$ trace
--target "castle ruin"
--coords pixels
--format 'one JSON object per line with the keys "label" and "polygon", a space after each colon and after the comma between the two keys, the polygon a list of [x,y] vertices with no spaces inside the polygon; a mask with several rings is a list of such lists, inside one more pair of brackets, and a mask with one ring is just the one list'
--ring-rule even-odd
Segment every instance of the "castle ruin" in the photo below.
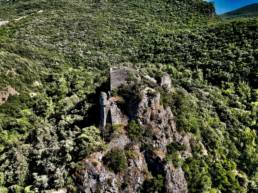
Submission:
{"label": "castle ruin", "polygon": [[[128,123],[129,118],[125,115],[122,112],[119,108],[117,104],[118,100],[116,96],[112,96],[111,93],[115,90],[124,85],[128,84],[128,80],[130,79],[130,76],[137,75],[139,75],[136,70],[133,69],[128,67],[112,67],[114,68],[110,68],[110,89],[108,93],[102,92],[101,92],[99,101],[100,105],[100,128],[102,132],[102,134],[108,122],[112,125],[127,125]],[[161,77],[161,81],[159,85],[168,90],[171,88],[171,80],[170,75],[166,73]],[[156,80],[154,78],[150,78],[153,79],[152,83],[158,84]]]}

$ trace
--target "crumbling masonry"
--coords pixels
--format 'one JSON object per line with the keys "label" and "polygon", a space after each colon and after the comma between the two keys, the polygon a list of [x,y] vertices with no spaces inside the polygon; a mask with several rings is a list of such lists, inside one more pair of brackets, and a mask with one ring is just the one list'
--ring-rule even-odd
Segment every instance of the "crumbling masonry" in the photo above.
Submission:
{"label": "crumbling masonry", "polygon": [[103,133],[103,130],[109,122],[112,125],[127,125],[128,121],[128,119],[121,111],[118,107],[116,101],[117,103],[117,98],[115,97],[111,97],[111,92],[123,85],[125,85],[131,73],[135,72],[134,71],[133,69],[125,67],[121,68],[111,68],[110,71],[110,91],[109,93],[101,92],[100,97],[100,128]]}
{"label": "crumbling masonry", "polygon": [[[125,67],[121,67],[123,68],[111,68],[110,71],[110,89],[109,93],[101,92],[100,97],[100,127],[102,134],[108,122],[112,125],[127,125],[128,123],[128,117],[122,113],[117,104],[117,97],[112,97],[110,93],[123,85],[126,85],[130,76],[137,73],[137,71],[136,71],[131,68]],[[160,86],[161,86],[166,89],[170,89],[171,87],[171,80],[169,75],[168,74],[164,74],[161,78]]]}

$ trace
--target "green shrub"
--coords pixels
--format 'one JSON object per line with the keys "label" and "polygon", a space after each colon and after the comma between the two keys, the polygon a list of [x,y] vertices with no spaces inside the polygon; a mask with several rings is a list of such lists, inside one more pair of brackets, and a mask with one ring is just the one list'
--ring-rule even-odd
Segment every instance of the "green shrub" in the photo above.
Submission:
{"label": "green shrub", "polygon": [[200,119],[198,115],[197,99],[192,95],[181,89],[178,89],[174,95],[172,106],[173,110],[174,111],[176,115],[176,119],[178,127],[179,130],[183,130],[183,131],[195,133],[195,134],[199,132],[201,126]]}
{"label": "green shrub", "polygon": [[144,132],[144,128],[139,125],[135,120],[133,120],[129,122],[127,131],[128,133],[129,138],[133,141],[138,142],[140,142],[142,140]]}
{"label": "green shrub", "polygon": [[8,188],[4,187],[0,187],[0,192],[3,193],[8,193]]}
{"label": "green shrub", "polygon": [[35,193],[33,192],[35,191],[31,190],[32,186],[28,186],[24,188],[24,193]]}
{"label": "green shrub", "polygon": [[118,125],[120,124],[116,125],[112,125],[112,132],[111,139],[114,138],[116,138],[123,134],[124,134],[124,125]]}
{"label": "green shrub", "polygon": [[5,176],[3,172],[0,172],[0,186],[3,186],[5,182],[5,178],[4,180]]}
{"label": "green shrub", "polygon": [[188,182],[188,186],[189,192],[195,193],[204,192],[210,192],[210,190],[212,186],[212,182],[209,169],[209,165],[207,164],[207,160],[203,159],[193,158],[195,159],[191,158],[184,162],[183,169],[185,173],[186,178]]}
{"label": "green shrub", "polygon": [[23,193],[24,192],[24,188],[18,185],[14,185],[10,187],[9,190],[13,193]]}
{"label": "green shrub", "polygon": [[[95,151],[103,150],[103,144],[98,129],[88,125],[97,125],[97,94],[100,90],[109,88],[108,75],[109,67],[115,65],[132,65],[136,70],[143,71],[154,77],[166,72],[171,75],[176,92],[170,93],[161,91],[161,104],[172,107],[178,130],[193,133],[202,143],[208,151],[208,156],[202,156],[202,146],[197,143],[193,149],[193,160],[187,160],[184,166],[190,192],[245,192],[241,180],[233,171],[246,173],[250,186],[248,191],[253,192],[257,190],[257,166],[258,158],[257,148],[258,96],[257,87],[258,83],[257,64],[258,58],[257,39],[258,31],[257,18],[229,20],[225,21],[213,17],[214,11],[212,4],[199,0],[167,0],[93,1],[65,0],[57,1],[35,0],[0,0],[0,19],[12,21],[7,25],[0,27],[0,90],[8,85],[14,86],[20,94],[9,98],[8,102],[0,106],[0,170],[5,176],[0,175],[0,186],[14,185],[27,186],[34,185],[31,189],[38,188],[40,193],[47,189],[54,189],[71,184],[67,178],[73,176],[71,162],[76,163]],[[126,107],[133,104],[138,105],[140,90],[147,85],[143,80],[135,86],[129,86],[116,92],[125,100],[120,102],[119,106]],[[150,130],[146,131],[136,122],[131,122],[128,128],[128,136],[135,142],[147,141],[142,149],[151,145],[153,135]],[[168,146],[168,157],[175,164],[180,162],[180,152],[184,149],[176,144]],[[154,179],[150,189],[161,191],[160,179]],[[225,158],[235,163],[235,169],[229,169],[231,164],[224,164]],[[25,15],[27,17],[17,21],[13,20]],[[128,151],[125,157],[134,157]],[[110,137],[115,129],[110,127]],[[137,82],[134,77],[129,83]],[[216,160],[213,165],[209,159]],[[108,82],[102,87],[103,81]],[[7,190],[2,186],[3,192]]]}
{"label": "green shrub", "polygon": [[183,163],[183,161],[179,153],[177,152],[172,152],[174,153],[167,154],[165,160],[168,162],[172,162],[175,167],[178,167],[182,165]]}
{"label": "green shrub", "polygon": [[161,175],[160,175],[153,177],[154,178],[148,180],[144,182],[141,192],[144,193],[153,193],[158,192],[160,193],[164,191],[164,177]]}
{"label": "green shrub", "polygon": [[99,129],[94,126],[90,126],[90,127],[83,128],[81,133],[78,137],[78,142],[77,142],[79,149],[79,156],[82,157],[82,158],[87,156],[95,151],[103,150],[105,148],[105,144],[100,135],[100,129]]}
{"label": "green shrub", "polygon": [[182,151],[186,150],[186,146],[185,145],[178,142],[172,142],[171,144],[167,145],[167,150],[169,154],[179,151]]}
{"label": "green shrub", "polygon": [[127,163],[127,158],[125,153],[124,150],[116,149],[114,149],[107,153],[103,159],[105,165],[116,173],[122,172],[126,170],[128,166]]}
{"label": "green shrub", "polygon": [[127,159],[133,159],[134,160],[138,158],[138,153],[132,150],[128,150],[125,152],[126,154]]}

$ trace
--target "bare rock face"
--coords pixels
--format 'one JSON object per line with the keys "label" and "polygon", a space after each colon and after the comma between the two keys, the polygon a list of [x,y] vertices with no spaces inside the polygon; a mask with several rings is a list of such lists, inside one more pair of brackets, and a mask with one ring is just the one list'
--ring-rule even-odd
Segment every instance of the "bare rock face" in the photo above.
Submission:
{"label": "bare rock face", "polygon": [[121,111],[117,105],[114,99],[113,101],[111,97],[110,102],[110,109],[111,121],[112,125],[127,125],[128,123],[128,119]]}
{"label": "bare rock face", "polygon": [[8,21],[0,21],[0,26],[3,26],[8,24],[10,22]]}
{"label": "bare rock face", "polygon": [[122,191],[120,192],[130,193],[134,193],[139,192],[140,189],[145,180],[146,176],[145,172],[147,171],[147,165],[144,157],[140,150],[139,146],[135,145],[133,148],[134,154],[135,152],[135,157],[133,158],[129,158],[128,161],[128,168],[126,174],[123,178],[124,180],[124,184],[126,184],[126,186],[121,189]]}
{"label": "bare rock face", "polygon": [[[177,131],[175,118],[170,107],[163,106],[161,102],[161,94],[156,90],[146,86],[142,91],[134,96],[126,98],[125,105],[120,109],[117,96],[109,96],[109,94],[102,92],[100,96],[100,128],[105,131],[107,123],[111,124],[115,129],[118,125],[121,130],[117,130],[108,141],[106,152],[98,152],[91,155],[82,162],[83,168],[75,173],[75,178],[80,188],[80,193],[92,193],[96,192],[105,193],[139,193],[148,180],[159,175],[163,176],[164,180],[164,190],[168,193],[187,193],[187,182],[184,176],[184,173],[181,167],[176,167],[166,159],[168,145],[175,142],[185,146],[185,150],[180,152],[180,158],[185,159],[191,156],[191,143],[194,139],[191,135]],[[104,164],[103,158],[106,154],[114,149],[118,149],[128,153],[126,154],[127,164],[127,168],[121,172],[115,173]],[[126,83],[128,76],[127,70],[123,69],[111,69],[110,75],[111,77],[111,91]],[[144,131],[144,140],[135,141],[127,136],[129,130],[128,123],[131,119],[138,123]],[[149,77],[144,80],[150,80],[151,84],[146,85],[162,88],[168,91],[171,89],[171,80],[170,75],[166,74],[162,77],[159,85]],[[143,144],[148,145],[147,149],[143,149]],[[135,94],[130,92],[130,96]]]}
{"label": "bare rock face", "polygon": [[131,68],[127,67],[120,67],[122,68],[116,67],[114,67],[110,69],[110,91],[114,91],[113,90],[118,88],[123,85],[125,85],[130,76],[130,75],[135,73],[135,70]]}
{"label": "bare rock face", "polygon": [[188,192],[186,178],[185,180],[184,173],[181,167],[175,168],[173,165],[169,164],[167,165],[166,166],[166,170],[165,168],[166,173],[165,182],[166,192],[169,193],[186,193]]}
{"label": "bare rock face", "polygon": [[103,193],[122,193],[120,192],[129,193],[137,193],[142,185],[145,179],[145,171],[147,170],[147,166],[144,158],[140,151],[138,146],[135,146],[133,150],[136,157],[128,159],[128,167],[126,171],[120,174],[116,174],[105,167],[102,161],[104,154],[100,152],[92,154],[91,156],[83,161],[84,168],[77,172],[75,176],[77,183],[79,183],[80,193],[92,193],[96,192]]}
{"label": "bare rock face", "polygon": [[115,174],[109,171],[105,168],[101,162],[102,154],[98,153],[91,155],[91,157],[83,161],[84,167],[83,169],[79,171],[76,175],[77,179],[77,183],[78,181],[80,185],[79,188],[81,193],[86,193],[99,192],[103,193],[107,192],[114,193],[118,193],[119,191],[118,187],[119,187],[117,179]]}
{"label": "bare rock face", "polygon": [[157,80],[155,78],[148,76],[150,75],[145,75],[143,78],[150,83],[155,84],[157,84]]}
{"label": "bare rock face", "polygon": [[143,127],[147,127],[152,132],[156,139],[152,139],[153,148],[157,148],[163,150],[166,154],[166,146],[173,142],[178,142],[185,145],[186,149],[183,153],[183,157],[187,158],[187,157],[191,156],[191,147],[190,142],[193,137],[182,132],[177,131],[175,118],[172,112],[170,107],[164,107],[160,102],[160,93],[151,88],[147,88],[142,91],[141,96],[141,100],[138,106],[137,116],[139,122]]}
{"label": "bare rock face", "polygon": [[148,166],[152,172],[156,173],[160,173],[165,176],[165,188],[167,193],[186,193],[188,192],[186,179],[185,179],[183,171],[181,167],[177,168],[174,167],[173,164],[167,163],[164,160],[163,152],[167,152],[167,145],[173,142],[177,142],[185,145],[186,149],[182,154],[182,158],[184,159],[191,156],[191,148],[190,144],[191,136],[178,132],[176,128],[175,118],[169,106],[165,108],[161,103],[160,105],[160,93],[150,88],[147,88],[141,92],[141,101],[138,107],[138,114],[139,122],[145,127],[147,126],[152,132],[155,137],[151,142],[152,146],[158,151],[154,152],[146,152],[145,155]]}
{"label": "bare rock face", "polygon": [[123,149],[131,142],[129,138],[126,136],[128,135],[122,134],[120,136],[115,138],[111,140],[108,146],[108,150],[117,149]]}
{"label": "bare rock face", "polygon": [[154,90],[150,88],[146,88],[146,89],[142,91],[141,96],[142,99],[138,107],[138,114],[137,116],[141,125],[146,126],[154,133],[155,137],[155,139],[153,139],[153,147],[161,149],[165,152],[166,152],[166,146],[173,141],[173,134],[176,130],[174,117],[169,107],[165,108],[160,103],[160,93],[159,93]]}
{"label": "bare rock face", "polygon": [[170,90],[171,88],[171,80],[170,75],[166,73],[167,74],[164,74],[161,78],[161,87],[162,87],[167,90]]}

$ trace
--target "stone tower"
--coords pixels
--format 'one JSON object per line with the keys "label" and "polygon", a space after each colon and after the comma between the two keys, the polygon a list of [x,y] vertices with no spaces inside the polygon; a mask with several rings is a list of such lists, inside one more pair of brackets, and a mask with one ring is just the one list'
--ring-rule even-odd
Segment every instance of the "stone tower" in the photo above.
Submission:
{"label": "stone tower", "polygon": [[100,97],[100,128],[102,132],[103,133],[105,126],[106,128],[107,123],[110,123],[112,125],[127,125],[128,121],[128,120],[127,116],[122,113],[117,104],[117,97],[114,97],[110,96],[110,93],[121,86],[127,84],[127,81],[129,77],[134,71],[133,69],[127,67],[123,67],[119,68],[117,67],[113,67],[115,68],[110,68],[110,89],[109,93],[101,92]]}

